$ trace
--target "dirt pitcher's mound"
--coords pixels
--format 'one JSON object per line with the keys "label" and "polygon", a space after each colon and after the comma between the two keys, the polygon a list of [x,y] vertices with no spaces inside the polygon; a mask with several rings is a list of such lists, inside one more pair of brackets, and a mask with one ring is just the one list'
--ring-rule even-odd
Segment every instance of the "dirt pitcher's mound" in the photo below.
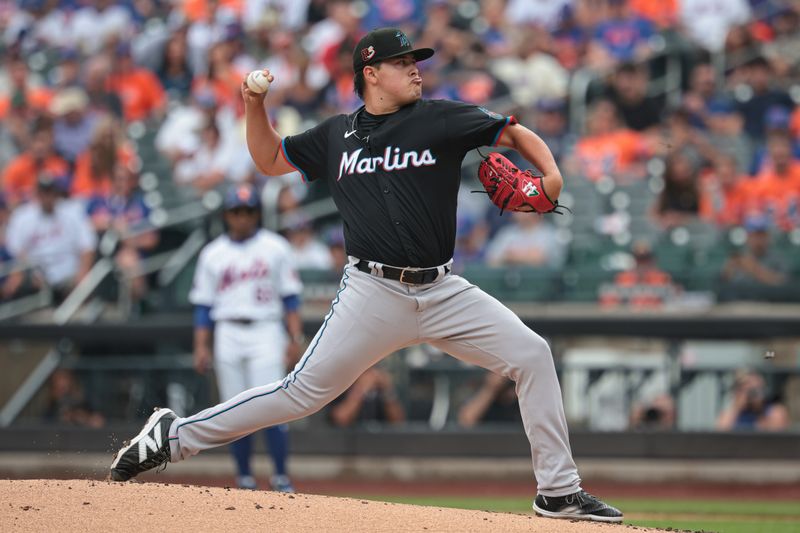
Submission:
{"label": "dirt pitcher's mound", "polygon": [[522,532],[599,532],[630,531],[625,526],[552,520],[532,516],[416,506],[352,499],[300,494],[289,495],[271,492],[148,483],[116,483],[86,480],[0,480],[0,524],[4,532],[33,531],[165,531],[195,533],[210,531],[350,532]]}

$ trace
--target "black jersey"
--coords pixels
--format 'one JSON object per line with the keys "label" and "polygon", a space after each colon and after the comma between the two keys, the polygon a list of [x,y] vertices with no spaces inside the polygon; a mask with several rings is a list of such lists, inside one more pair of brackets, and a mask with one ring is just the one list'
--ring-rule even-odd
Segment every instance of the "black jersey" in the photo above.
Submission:
{"label": "black jersey", "polygon": [[368,132],[359,130],[359,118],[365,112],[363,106],[353,114],[334,116],[304,133],[283,138],[282,149],[286,160],[300,172],[307,181],[323,179],[328,181],[332,196],[344,221],[346,252],[355,257],[401,267],[430,267],[443,264],[452,259],[456,233],[456,210],[462,160],[468,151],[481,146],[496,145],[504,128],[515,120],[477,106],[446,100],[418,100],[376,122],[370,116]]}

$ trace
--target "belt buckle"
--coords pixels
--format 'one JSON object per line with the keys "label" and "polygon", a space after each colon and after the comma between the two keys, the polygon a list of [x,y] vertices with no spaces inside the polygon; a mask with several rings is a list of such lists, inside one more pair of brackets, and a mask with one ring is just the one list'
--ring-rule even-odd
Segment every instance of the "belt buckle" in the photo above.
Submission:
{"label": "belt buckle", "polygon": [[405,281],[404,278],[405,273],[410,269],[407,267],[406,267],[402,269],[400,275],[399,280],[401,283],[412,284],[416,284],[409,281]]}

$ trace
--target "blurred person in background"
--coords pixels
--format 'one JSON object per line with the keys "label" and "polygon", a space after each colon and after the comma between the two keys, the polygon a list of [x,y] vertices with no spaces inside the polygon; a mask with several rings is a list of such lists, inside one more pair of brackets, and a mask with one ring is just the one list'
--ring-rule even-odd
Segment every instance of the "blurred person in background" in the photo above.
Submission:
{"label": "blurred person in background", "polygon": [[3,194],[10,206],[14,207],[34,196],[37,177],[43,173],[60,178],[69,178],[69,164],[56,153],[54,144],[53,123],[49,118],[41,117],[31,125],[31,138],[26,150],[14,159],[5,167],[2,177]]}
{"label": "blurred person in background", "polygon": [[606,0],[605,17],[593,30],[593,37],[587,52],[586,64],[597,71],[605,71],[613,68],[620,63],[632,61],[640,62],[648,59],[653,51],[650,42],[655,33],[655,29],[649,20],[641,18],[629,9],[627,0]]}
{"label": "blurred person in background", "polygon": [[79,87],[64,88],[56,94],[51,103],[50,110],[55,117],[54,126],[54,148],[70,165],[74,165],[78,157],[88,146],[92,138],[97,121],[97,117],[87,112],[89,102],[86,93]]}
{"label": "blurred person in background", "polygon": [[4,119],[12,107],[26,108],[43,113],[48,109],[53,95],[51,91],[41,84],[33,82],[25,57],[15,53],[8,53],[5,62],[5,69],[0,69],[0,119]]}
{"label": "blurred person in background", "polygon": [[155,148],[174,165],[181,160],[194,156],[200,148],[202,142],[203,132],[206,124],[213,123],[217,126],[223,138],[229,139],[236,134],[236,118],[232,109],[227,107],[220,107],[214,93],[210,88],[193,92],[188,103],[176,106],[171,109],[160,126],[154,141]]}
{"label": "blurred person in background", "polygon": [[228,42],[222,40],[213,44],[208,52],[208,65],[206,70],[195,77],[192,84],[192,93],[209,90],[213,92],[217,103],[221,107],[228,107],[236,111],[238,117],[243,105],[238,97],[239,85],[243,75],[231,62],[233,49]]}
{"label": "blurred person in background", "polygon": [[604,177],[609,177],[619,182],[635,181],[644,178],[643,160],[649,155],[650,150],[644,137],[639,133],[624,127],[620,123],[614,104],[607,100],[600,100],[592,105],[587,116],[586,134],[578,140],[570,162],[568,164],[572,172],[582,176],[591,181],[597,181]]}
{"label": "blurred person in background", "polygon": [[743,131],[743,118],[737,111],[735,103],[730,100],[721,98],[712,101],[708,104],[705,122],[707,129],[704,135],[698,135],[696,145],[706,160],[713,161],[719,153],[728,153],[734,155],[737,168],[739,172],[747,172],[753,159],[753,144]]}
{"label": "blurred person in background", "polygon": [[398,398],[391,375],[380,367],[373,367],[366,370],[344,393],[330,403],[328,410],[328,416],[333,425],[340,427],[350,427],[363,424],[378,423],[393,425],[402,424],[406,419],[405,410]]}
{"label": "blurred person in background", "polygon": [[691,114],[685,109],[679,107],[671,111],[662,122],[662,129],[660,137],[654,147],[656,152],[666,159],[672,154],[680,152],[684,156],[688,158],[691,163],[699,168],[705,161],[704,153],[710,153],[709,147],[704,135],[693,125]]}
{"label": "blurred person in background", "polygon": [[542,1],[520,0],[507,0],[505,11],[505,16],[507,20],[512,21],[516,24],[525,26],[525,25],[542,28],[550,32],[556,30],[564,16],[565,11],[569,9],[576,0],[554,0]]}
{"label": "blurred person in background", "polygon": [[138,188],[138,175],[126,164],[120,161],[114,165],[110,191],[97,191],[88,199],[86,211],[97,234],[101,235],[107,231],[114,231],[119,237],[120,241],[114,256],[116,267],[129,282],[130,296],[132,301],[139,302],[147,290],[147,281],[140,271],[141,260],[156,247],[159,241],[158,231],[153,228],[148,219],[150,210]]}
{"label": "blurred person in background", "polygon": [[70,188],[70,196],[86,199],[92,196],[105,196],[110,195],[115,168],[118,164],[129,166],[133,164],[135,154],[132,147],[127,143],[121,130],[115,119],[107,116],[98,121],[94,129],[89,146],[78,156],[75,164],[74,175]]}
{"label": "blurred person in background", "polygon": [[48,381],[47,388],[47,401],[44,414],[44,418],[51,423],[64,423],[93,428],[99,428],[105,426],[105,419],[103,415],[91,409],[86,399],[83,389],[73,371],[66,368],[60,368],[55,370]]}
{"label": "blurred person in background", "polygon": [[788,110],[794,108],[794,103],[786,91],[773,86],[774,74],[769,61],[762,56],[758,56],[747,64],[745,68],[745,81],[751,92],[746,99],[739,104],[739,111],[744,119],[744,130],[754,143],[760,143],[764,141],[766,130],[766,119],[768,110],[772,107],[783,107]]}
{"label": "blurred person in background", "polygon": [[480,3],[481,11],[477,18],[472,21],[471,26],[478,36],[479,41],[485,45],[488,56],[494,58],[508,55],[512,52],[511,43],[512,26],[509,21],[518,19],[507,18],[505,14],[507,0],[485,0]]}
{"label": "blurred person in background", "polygon": [[566,112],[566,102],[562,99],[540,99],[534,108],[533,123],[535,124],[537,133],[550,148],[557,163],[561,163],[574,147],[577,140],[576,136],[569,131]]}
{"label": "blurred person in background", "polygon": [[294,261],[298,269],[307,269],[328,270],[333,267],[333,261],[329,249],[316,235],[310,219],[299,211],[287,214],[286,238],[291,245]]}
{"label": "blurred person in background", "polygon": [[82,84],[81,80],[82,72],[82,58],[80,53],[76,48],[67,47],[60,50],[59,55],[58,63],[51,71],[50,76],[50,80],[55,89],[61,90],[74,87],[80,88]]}
{"label": "blurred person in background", "polygon": [[771,27],[774,33],[773,40],[765,44],[763,51],[765,56],[770,62],[777,77],[784,79],[796,79],[800,72],[800,14],[795,3],[794,7],[787,6],[780,9],[772,19]]}
{"label": "blurred person in background", "polygon": [[87,54],[93,54],[99,52],[116,38],[128,38],[136,28],[131,17],[131,12],[128,7],[112,0],[77,0],[78,7],[69,18],[69,25],[74,43]]}
{"label": "blurred person in background", "polygon": [[[302,287],[288,243],[281,237],[260,227],[261,202],[254,187],[247,185],[231,186],[225,193],[223,214],[226,232],[204,247],[199,257],[189,298],[194,307],[194,366],[198,373],[206,373],[213,361],[221,401],[226,401],[251,388],[275,382],[286,375],[286,368],[295,364],[299,358],[304,341],[299,310]],[[274,474],[270,480],[273,491],[294,492],[287,474],[288,442],[288,426],[280,424],[265,429],[264,434],[274,465]],[[230,449],[236,463],[238,488],[256,489],[256,481],[251,472],[252,436],[246,435],[231,443]]]}
{"label": "blurred person in background", "polygon": [[160,63],[156,69],[159,81],[166,92],[170,100],[177,101],[182,101],[189,96],[195,74],[189,62],[187,38],[185,29],[180,29],[171,34],[164,47]]}
{"label": "blurred person in background", "polygon": [[508,98],[510,94],[509,86],[491,72],[488,67],[489,58],[485,46],[478,41],[473,41],[466,50],[461,59],[462,67],[459,72],[453,74],[453,80],[457,85],[456,98],[462,101],[479,105],[489,105],[499,100]]}
{"label": "blurred person in background", "polygon": [[548,35],[536,34],[532,35],[528,32],[514,31],[513,53],[494,58],[490,63],[491,71],[511,89],[511,94],[515,104],[524,108],[532,107],[541,100],[557,100],[566,97],[568,81],[568,72],[545,48],[545,40],[549,39]]}
{"label": "blurred person in background", "polygon": [[335,57],[331,64],[329,82],[321,91],[325,109],[328,114],[338,113],[357,105],[358,99],[353,90],[352,59],[352,49],[355,44],[348,41],[344,41],[337,47]]}
{"label": "blurred person in background", "polygon": [[788,296],[785,285],[789,278],[786,258],[772,245],[769,220],[763,216],[754,216],[745,221],[745,228],[747,232],[747,240],[743,250],[734,250],[726,261],[720,274],[721,283],[718,297],[721,301],[740,300],[771,300],[782,299]]}
{"label": "blurred person in background", "polygon": [[745,209],[751,189],[746,176],[742,175],[737,166],[736,156],[730,153],[722,152],[715,158],[711,172],[701,178],[700,191],[700,217],[721,227],[729,227],[744,223]]}
{"label": "blurred person in background", "polygon": [[660,98],[647,95],[649,76],[646,65],[626,62],[619,65],[611,78],[611,83],[606,96],[616,107],[618,114],[625,126],[635,131],[642,132],[656,128],[660,124],[663,104]]}
{"label": "blurred person in background", "polygon": [[609,307],[623,305],[641,308],[656,308],[670,302],[675,296],[679,288],[673,281],[670,275],[659,268],[655,260],[651,244],[643,240],[638,240],[630,247],[634,262],[633,268],[617,273],[612,284],[600,286],[599,299],[600,305]]}
{"label": "blurred person in background", "polygon": [[778,130],[771,133],[767,140],[767,153],[768,161],[752,183],[752,186],[746,207],[751,211],[764,214],[771,219],[771,224],[785,231],[790,230],[795,227],[800,227],[800,176],[800,161],[793,158],[792,141],[787,131]]}
{"label": "blurred person in background", "polygon": [[200,135],[200,144],[194,153],[178,161],[174,168],[173,178],[178,185],[191,187],[195,193],[199,195],[205,192],[223,185],[226,180],[235,181],[232,171],[234,160],[238,152],[234,143],[223,141],[218,126],[213,122],[209,122],[204,125]]}
{"label": "blurred person in background", "polygon": [[765,118],[766,134],[765,141],[754,153],[749,168],[752,175],[757,176],[762,173],[768,173],[774,170],[771,152],[775,147],[771,139],[778,137],[785,137],[789,142],[789,150],[790,156],[794,163],[800,161],[800,139],[792,135],[791,128],[791,119],[790,110],[780,106],[773,106],[767,110]]}
{"label": "blurred person in background", "polygon": [[107,90],[117,93],[121,99],[123,115],[126,122],[153,120],[157,121],[162,119],[166,110],[167,99],[161,83],[154,73],[137,65],[131,54],[130,43],[122,42],[115,47],[114,55],[111,62],[111,67],[107,82]]}
{"label": "blurred person in background", "polygon": [[89,111],[101,115],[107,114],[121,120],[123,116],[123,105],[122,96],[117,89],[118,82],[112,87],[109,83],[112,59],[106,53],[92,57],[86,61],[83,77],[83,87],[89,99]]}
{"label": "blurred person in background", "polygon": [[669,394],[660,394],[646,402],[635,405],[631,411],[630,422],[631,429],[636,430],[643,430],[650,431],[654,430],[663,431],[675,430],[676,414],[674,400]]}
{"label": "blurred person in background", "polygon": [[679,4],[680,8],[680,26],[686,33],[690,39],[705,49],[712,52],[719,52],[723,47],[730,28],[737,24],[743,24],[749,21],[751,16],[750,6],[746,0],[681,0]]}
{"label": "blurred person in background", "polygon": [[788,429],[790,422],[789,413],[779,394],[769,394],[763,375],[753,371],[742,371],[737,373],[733,387],[733,397],[729,406],[721,412],[717,420],[716,426],[718,430],[726,431],[745,430],[768,431],[780,431]]}
{"label": "blurred person in background", "polygon": [[486,259],[489,264],[495,266],[520,266],[543,267],[551,269],[558,269],[562,267],[566,259],[566,246],[558,239],[554,226],[542,216],[526,214],[521,212],[511,213],[513,223],[500,229],[488,244],[486,252]]}
{"label": "blurred person in background", "polygon": [[713,65],[709,62],[701,61],[692,67],[689,76],[689,88],[682,94],[680,107],[690,113],[692,124],[699,127],[704,125],[708,109],[709,104],[719,97],[717,93],[716,72]]}
{"label": "blurred person in background", "polygon": [[456,241],[454,255],[454,264],[461,265],[461,268],[470,264],[480,264],[485,261],[486,253],[486,247],[489,235],[489,228],[487,223],[474,215],[465,214],[461,214],[457,215]]}
{"label": "blurred person in background", "polygon": [[752,24],[746,23],[733,25],[729,30],[725,38],[723,50],[724,58],[724,71],[727,77],[726,82],[729,86],[735,86],[743,82],[746,83],[746,79],[748,75],[748,64],[752,59],[754,54],[760,52],[761,44],[754,33]]}
{"label": "blurred person in background", "polygon": [[666,229],[685,224],[697,218],[700,214],[701,198],[701,192],[698,167],[683,151],[677,151],[672,153],[666,158],[663,178],[664,182],[664,188],[658,196],[653,207],[652,214],[656,222],[662,229]]}
{"label": "blurred person in background", "polygon": [[3,297],[9,298],[29,286],[37,290],[47,286],[53,290],[56,302],[60,302],[87,274],[93,263],[97,239],[87,215],[61,200],[60,184],[52,177],[45,173],[40,173],[36,184],[36,199],[20,206],[13,211],[7,230],[7,246],[15,261],[24,262],[33,267],[33,271],[26,273],[18,272],[10,275],[2,288]]}
{"label": "blurred person in background", "polygon": [[514,382],[493,372],[486,371],[480,387],[459,409],[457,415],[458,424],[465,428],[470,428],[486,420],[493,422],[521,422],[517,396]]}

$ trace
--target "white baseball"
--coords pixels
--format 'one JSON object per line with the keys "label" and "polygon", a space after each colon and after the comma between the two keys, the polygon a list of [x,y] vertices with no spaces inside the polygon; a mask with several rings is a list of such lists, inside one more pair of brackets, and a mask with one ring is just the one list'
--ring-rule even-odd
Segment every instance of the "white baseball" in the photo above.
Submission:
{"label": "white baseball", "polygon": [[246,83],[248,87],[252,92],[260,94],[268,91],[270,84],[269,80],[262,70],[254,70],[249,73],[246,79]]}

